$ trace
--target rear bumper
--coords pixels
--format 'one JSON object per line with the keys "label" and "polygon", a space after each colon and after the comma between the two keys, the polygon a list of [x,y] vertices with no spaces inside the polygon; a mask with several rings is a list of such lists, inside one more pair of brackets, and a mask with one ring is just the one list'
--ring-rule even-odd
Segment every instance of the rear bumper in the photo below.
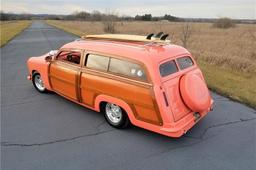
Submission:
{"label": "rear bumper", "polygon": [[160,130],[159,133],[160,133],[167,136],[174,137],[180,137],[184,134],[190,129],[204,117],[206,116],[208,112],[213,110],[213,100],[211,103],[211,106],[206,110],[199,113],[200,115],[200,117],[195,117],[194,112],[189,113],[189,114],[177,122],[169,124],[164,125]]}

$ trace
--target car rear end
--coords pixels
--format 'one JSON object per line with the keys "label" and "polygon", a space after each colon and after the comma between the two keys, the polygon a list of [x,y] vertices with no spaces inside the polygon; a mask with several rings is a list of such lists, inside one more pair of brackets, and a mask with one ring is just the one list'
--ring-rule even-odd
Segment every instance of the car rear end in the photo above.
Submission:
{"label": "car rear end", "polygon": [[213,107],[213,101],[204,79],[203,75],[201,71],[197,65],[195,61],[189,53],[185,54],[180,54],[175,56],[171,56],[165,59],[158,64],[158,69],[160,76],[160,89],[158,92],[158,102],[162,106],[160,110],[163,118],[164,124],[159,132],[168,136],[177,137],[181,136],[185,133],[192,127],[210,111]]}

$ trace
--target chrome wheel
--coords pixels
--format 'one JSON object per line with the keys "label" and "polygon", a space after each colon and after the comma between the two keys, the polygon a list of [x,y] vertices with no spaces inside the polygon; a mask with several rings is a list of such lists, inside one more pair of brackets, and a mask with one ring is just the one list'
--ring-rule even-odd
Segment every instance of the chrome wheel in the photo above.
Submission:
{"label": "chrome wheel", "polygon": [[111,103],[107,103],[105,109],[107,117],[111,122],[115,124],[119,124],[122,119],[122,109],[117,105]]}
{"label": "chrome wheel", "polygon": [[36,87],[39,91],[45,91],[45,89],[43,81],[41,78],[42,77],[38,74],[37,73],[34,77],[34,83]]}

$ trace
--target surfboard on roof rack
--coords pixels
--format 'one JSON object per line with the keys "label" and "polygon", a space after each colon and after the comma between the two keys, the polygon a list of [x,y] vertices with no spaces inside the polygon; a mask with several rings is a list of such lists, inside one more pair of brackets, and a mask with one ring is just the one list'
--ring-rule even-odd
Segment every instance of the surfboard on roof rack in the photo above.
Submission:
{"label": "surfboard on roof rack", "polygon": [[166,40],[166,39],[168,36],[168,34],[165,34],[161,32],[155,35],[157,36],[154,36],[154,34],[150,34],[146,36],[138,35],[120,34],[106,34],[90,35],[86,35],[81,37],[82,39],[93,40],[101,39],[102,40],[119,41],[128,41],[141,42],[158,43],[165,44],[169,44],[170,42],[170,40]]}

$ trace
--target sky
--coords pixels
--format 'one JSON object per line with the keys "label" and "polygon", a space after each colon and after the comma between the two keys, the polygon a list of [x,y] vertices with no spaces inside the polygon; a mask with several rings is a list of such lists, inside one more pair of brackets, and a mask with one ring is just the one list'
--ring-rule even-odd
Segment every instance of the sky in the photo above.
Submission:
{"label": "sky", "polygon": [[229,17],[235,19],[256,19],[256,0],[1,0],[1,10],[5,12],[20,13],[48,14],[70,14],[77,11],[83,11],[92,12],[93,10],[97,10],[101,12],[112,11],[116,13],[121,16],[124,15],[134,16],[137,14],[141,15],[150,13],[154,16],[161,16],[165,14],[173,15],[178,17],[193,18],[210,18]]}

